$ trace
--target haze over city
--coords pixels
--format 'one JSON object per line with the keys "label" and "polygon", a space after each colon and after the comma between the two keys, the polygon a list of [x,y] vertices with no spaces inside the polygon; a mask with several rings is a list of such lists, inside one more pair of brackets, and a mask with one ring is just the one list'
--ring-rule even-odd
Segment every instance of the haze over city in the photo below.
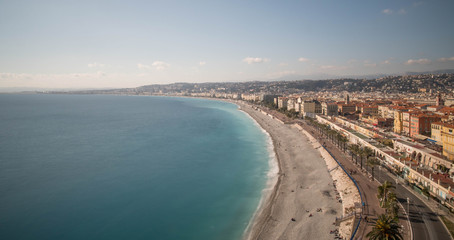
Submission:
{"label": "haze over city", "polygon": [[0,1],[0,88],[114,88],[178,82],[211,82],[319,79],[377,74],[394,74],[454,68],[454,33],[452,29],[454,1],[430,1],[388,0],[381,1],[190,1]]}

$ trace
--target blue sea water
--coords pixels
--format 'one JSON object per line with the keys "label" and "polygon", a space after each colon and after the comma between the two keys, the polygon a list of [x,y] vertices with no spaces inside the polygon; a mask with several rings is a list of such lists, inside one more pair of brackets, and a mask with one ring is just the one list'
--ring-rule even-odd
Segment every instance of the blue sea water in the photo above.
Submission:
{"label": "blue sea water", "polygon": [[93,95],[11,95],[0,95],[0,239],[198,239],[240,239],[259,203],[263,190],[266,186],[270,159],[269,138],[250,118],[233,104],[210,100],[162,97]]}

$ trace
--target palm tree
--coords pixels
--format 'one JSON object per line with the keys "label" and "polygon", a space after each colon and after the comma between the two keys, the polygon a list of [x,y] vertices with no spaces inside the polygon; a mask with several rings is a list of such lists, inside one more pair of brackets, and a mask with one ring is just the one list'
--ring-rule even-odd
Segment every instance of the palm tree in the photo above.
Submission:
{"label": "palm tree", "polygon": [[338,133],[336,132],[338,131],[332,130],[329,131],[331,136],[331,140],[335,145],[335,141]]}
{"label": "palm tree", "polygon": [[358,155],[360,156],[360,167],[362,170],[363,166],[363,156],[365,156],[365,154],[366,154],[364,150],[365,150],[365,148],[361,148],[361,146],[358,151]]}
{"label": "palm tree", "polygon": [[375,166],[379,164],[379,159],[378,161],[376,157],[369,157],[369,159],[368,159],[366,164],[371,167],[372,175],[372,179],[374,179],[374,170]]}
{"label": "palm tree", "polygon": [[371,240],[380,240],[384,239],[395,240],[402,240],[403,238],[400,232],[400,227],[395,219],[385,214],[381,214],[375,222],[372,231],[367,234],[366,236]]}
{"label": "palm tree", "polygon": [[369,147],[364,147],[361,152],[361,169],[363,165],[362,163],[364,162],[362,160],[363,158],[362,159],[363,155],[366,159],[367,161],[367,158],[373,154],[372,148],[371,150]]}
{"label": "palm tree", "polygon": [[337,132],[336,133],[336,138],[338,147],[342,149],[343,151],[344,149],[346,139],[343,135]]}
{"label": "palm tree", "polygon": [[346,144],[348,141],[347,137],[346,137],[342,135],[341,134],[340,140],[342,143],[343,152],[345,153],[346,148]]}
{"label": "palm tree", "polygon": [[322,128],[324,134],[328,139],[328,136],[329,126],[324,124],[322,124],[321,128]]}
{"label": "palm tree", "polygon": [[381,199],[381,206],[384,207],[387,200],[386,200],[388,196],[389,192],[392,188],[395,188],[395,186],[393,186],[391,182],[387,181],[386,180],[383,184],[378,187],[378,198]]}
{"label": "palm tree", "polygon": [[387,198],[387,200],[385,204],[386,210],[386,212],[392,216],[392,217],[397,218],[398,216],[399,207],[397,203],[397,197],[395,193],[393,192],[389,192]]}
{"label": "palm tree", "polygon": [[352,162],[353,160],[353,155],[355,155],[355,159],[357,164],[357,155],[359,151],[360,148],[358,144],[354,144],[349,146],[349,150],[351,151],[352,155]]}

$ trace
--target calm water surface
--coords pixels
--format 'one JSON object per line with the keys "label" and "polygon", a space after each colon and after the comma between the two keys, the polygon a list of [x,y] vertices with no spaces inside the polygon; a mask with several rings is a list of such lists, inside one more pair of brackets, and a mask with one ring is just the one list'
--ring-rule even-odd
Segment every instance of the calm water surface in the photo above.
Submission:
{"label": "calm water surface", "polygon": [[217,101],[178,98],[94,95],[8,95],[0,95],[0,239],[240,239],[259,202],[262,189],[266,186],[269,156],[269,139],[246,114],[237,110],[235,105]]}

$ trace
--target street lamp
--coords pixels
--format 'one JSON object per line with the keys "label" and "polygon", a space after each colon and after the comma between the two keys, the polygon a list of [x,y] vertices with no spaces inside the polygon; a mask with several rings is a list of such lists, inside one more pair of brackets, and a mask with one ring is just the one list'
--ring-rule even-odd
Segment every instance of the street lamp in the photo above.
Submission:
{"label": "street lamp", "polygon": [[410,201],[409,197],[407,197],[407,216],[409,216],[409,205]]}
{"label": "street lamp", "polygon": [[381,170],[381,164],[379,167],[379,175],[378,180],[380,183]]}

